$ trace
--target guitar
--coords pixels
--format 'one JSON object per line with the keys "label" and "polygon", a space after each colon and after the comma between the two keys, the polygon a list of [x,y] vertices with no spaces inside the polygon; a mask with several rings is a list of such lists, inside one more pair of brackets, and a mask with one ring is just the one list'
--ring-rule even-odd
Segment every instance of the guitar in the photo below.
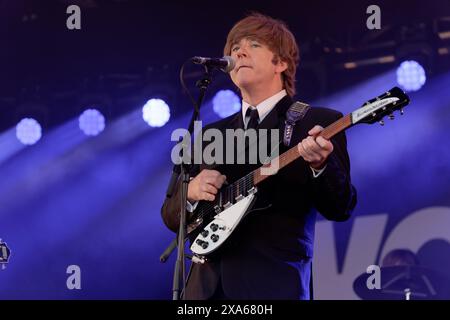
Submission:
{"label": "guitar", "polygon": [[[196,230],[200,232],[192,243],[190,248],[193,253],[202,260],[207,255],[218,249],[229,237],[252,206],[256,199],[257,185],[270,176],[262,173],[262,169],[269,167],[271,163],[267,163],[233,183],[219,190],[214,201],[209,202],[205,201],[199,202],[196,209],[188,221],[187,229],[188,234]],[[403,107],[409,104],[410,99],[400,88],[395,87],[379,96],[364,103],[361,107],[324,128],[320,135],[328,140],[337,134],[355,125],[362,123],[371,124],[379,121],[382,126],[384,116],[394,119],[393,112],[399,110],[403,115]],[[278,161],[278,168],[281,169],[300,157],[296,145],[270,161]]]}
{"label": "guitar", "polygon": [[11,252],[6,243],[4,242],[0,239],[0,263],[2,270],[4,270],[9,261],[10,254]]}

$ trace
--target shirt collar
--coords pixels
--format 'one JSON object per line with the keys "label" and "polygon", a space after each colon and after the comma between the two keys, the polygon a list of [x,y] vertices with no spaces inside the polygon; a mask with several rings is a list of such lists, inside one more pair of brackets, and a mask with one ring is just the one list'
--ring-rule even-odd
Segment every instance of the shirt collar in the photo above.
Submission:
{"label": "shirt collar", "polygon": [[[259,116],[259,122],[263,122],[262,121],[267,115],[275,106],[279,101],[287,95],[287,93],[285,89],[284,89],[272,96],[263,101],[255,107],[257,108]],[[243,100],[242,103],[242,117],[244,121],[244,125],[246,122],[246,113],[247,109],[251,106],[249,104]]]}

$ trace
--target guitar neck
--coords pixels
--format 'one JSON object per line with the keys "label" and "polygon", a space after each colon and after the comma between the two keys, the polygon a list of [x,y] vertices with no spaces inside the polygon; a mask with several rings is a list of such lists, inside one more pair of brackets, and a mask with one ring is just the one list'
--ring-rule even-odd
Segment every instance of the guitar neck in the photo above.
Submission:
{"label": "guitar neck", "polygon": [[[328,140],[337,134],[347,129],[352,125],[351,114],[348,114],[333,123],[325,128],[319,135],[323,137]],[[300,157],[297,145],[285,152],[279,156],[273,159],[272,161],[278,161],[278,169],[281,169]],[[268,163],[250,173],[253,178],[253,184],[255,186],[270,176],[270,175],[262,173],[262,169],[270,166],[270,163]]]}

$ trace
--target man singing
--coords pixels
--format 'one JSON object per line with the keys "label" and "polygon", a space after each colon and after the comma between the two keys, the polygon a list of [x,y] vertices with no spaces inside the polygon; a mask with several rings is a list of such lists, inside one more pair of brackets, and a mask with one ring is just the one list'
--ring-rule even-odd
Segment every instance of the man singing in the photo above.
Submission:
{"label": "man singing", "polygon": [[[317,135],[326,127],[341,117],[342,113],[326,108],[312,107],[295,126],[290,143],[291,147],[297,145],[300,158],[267,179],[258,187],[257,198],[254,207],[260,209],[247,215],[230,237],[205,264],[192,264],[183,298],[190,299],[310,299],[311,264],[313,253],[314,230],[317,211],[329,220],[344,221],[349,218],[356,203],[356,189],[351,185],[349,160],[345,134],[340,133],[330,140]],[[242,110],[231,116],[208,126],[223,132],[227,129],[277,129],[283,137],[287,109],[294,103],[296,70],[299,58],[298,48],[295,38],[283,22],[261,14],[251,14],[235,24],[228,35],[223,54],[234,57],[236,65],[230,74],[242,97]],[[247,164],[232,164],[194,165],[191,173],[193,178],[188,185],[188,210],[194,210],[199,201],[213,201],[225,181],[232,183],[260,165]],[[165,200],[162,209],[162,218],[170,230],[177,231],[180,211],[180,194],[177,190],[172,197]],[[290,147],[281,145],[280,154]]]}

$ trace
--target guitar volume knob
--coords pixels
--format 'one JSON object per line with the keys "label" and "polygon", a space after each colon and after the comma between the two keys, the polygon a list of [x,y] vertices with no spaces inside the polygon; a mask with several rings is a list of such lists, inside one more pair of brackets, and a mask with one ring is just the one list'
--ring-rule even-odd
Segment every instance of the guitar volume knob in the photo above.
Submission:
{"label": "guitar volume knob", "polygon": [[202,236],[206,238],[209,234],[208,230],[203,230],[201,233]]}
{"label": "guitar volume knob", "polygon": [[196,244],[197,244],[204,249],[206,249],[209,245],[210,244],[206,241],[203,241],[199,239],[197,241],[196,239]]}

